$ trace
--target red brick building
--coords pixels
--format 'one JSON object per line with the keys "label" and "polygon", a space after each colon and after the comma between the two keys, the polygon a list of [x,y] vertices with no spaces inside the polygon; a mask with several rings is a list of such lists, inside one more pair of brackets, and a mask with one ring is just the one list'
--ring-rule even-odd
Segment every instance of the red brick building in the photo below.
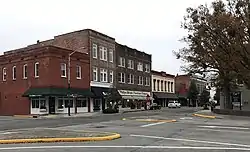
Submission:
{"label": "red brick building", "polygon": [[[91,108],[92,104],[90,98],[92,94],[90,90],[90,62],[88,53],[75,52],[71,57],[70,75],[71,79],[71,86],[70,93],[67,88],[68,68],[68,56],[73,50],[47,45],[45,46],[41,46],[29,47],[17,50],[7,52],[0,56],[0,114],[3,115],[28,114],[38,114],[61,113],[67,113],[67,107],[69,104],[72,113],[77,112],[89,112],[94,108]],[[68,97],[68,94],[76,96],[76,98]]]}

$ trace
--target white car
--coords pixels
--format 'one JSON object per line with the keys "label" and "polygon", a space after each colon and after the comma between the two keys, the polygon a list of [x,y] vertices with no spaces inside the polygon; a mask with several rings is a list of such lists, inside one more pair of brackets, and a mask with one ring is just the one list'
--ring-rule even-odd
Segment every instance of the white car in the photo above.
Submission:
{"label": "white car", "polygon": [[168,107],[171,108],[180,108],[181,106],[181,104],[177,101],[169,101],[168,103]]}

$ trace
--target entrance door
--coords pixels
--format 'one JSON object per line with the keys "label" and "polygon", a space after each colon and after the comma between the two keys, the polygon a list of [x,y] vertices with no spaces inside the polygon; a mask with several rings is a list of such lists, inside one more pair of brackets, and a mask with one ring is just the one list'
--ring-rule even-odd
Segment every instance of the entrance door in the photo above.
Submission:
{"label": "entrance door", "polygon": [[49,114],[55,114],[55,97],[49,97]]}

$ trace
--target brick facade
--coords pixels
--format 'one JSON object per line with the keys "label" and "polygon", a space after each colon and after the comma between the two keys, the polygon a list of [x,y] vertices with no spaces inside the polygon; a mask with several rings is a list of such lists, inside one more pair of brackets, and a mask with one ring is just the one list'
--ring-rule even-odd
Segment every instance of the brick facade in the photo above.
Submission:
{"label": "brick facade", "polygon": [[[67,78],[62,78],[61,76],[60,63],[67,63],[68,59],[68,54],[72,52],[72,50],[64,49],[58,47],[52,46],[44,46],[42,47],[28,48],[23,52],[9,53],[5,53],[5,55],[0,56],[0,69],[1,67],[0,76],[0,90],[1,94],[0,101],[0,114],[3,115],[26,114],[30,114],[30,102],[28,98],[22,97],[23,93],[31,87],[43,87],[47,86],[62,87],[67,88]],[[72,88],[89,88],[89,79],[90,81],[89,72],[89,55],[84,53],[75,53],[71,58],[71,84]],[[76,79],[76,65],[80,65],[82,70],[82,79]],[[34,72],[36,62],[40,63],[39,64],[39,76],[40,77],[36,78]],[[23,79],[23,67],[26,63],[27,67],[27,79]],[[16,80],[13,80],[12,75],[12,67],[16,65]],[[3,68],[7,68],[7,76],[6,81],[3,81]]]}

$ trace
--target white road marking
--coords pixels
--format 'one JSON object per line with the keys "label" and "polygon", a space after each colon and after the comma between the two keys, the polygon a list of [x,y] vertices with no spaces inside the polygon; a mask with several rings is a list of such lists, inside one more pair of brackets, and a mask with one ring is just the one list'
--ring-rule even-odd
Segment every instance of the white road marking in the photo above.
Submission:
{"label": "white road marking", "polygon": [[197,127],[206,128],[215,128],[228,129],[236,129],[245,130],[249,130],[250,128],[241,127],[237,127],[223,126],[199,126]]}
{"label": "white road marking", "polygon": [[192,120],[194,118],[190,117],[184,117],[179,119],[183,120]]}
{"label": "white road marking", "polygon": [[140,126],[141,127],[147,127],[151,126],[158,125],[166,123],[167,122],[158,122],[156,123],[152,123]]}
{"label": "white road marking", "polygon": [[1,134],[6,134],[4,135],[10,134],[19,133],[17,132],[2,132],[4,133],[0,133]]}
{"label": "white road marking", "polygon": [[195,130],[205,131],[209,131],[220,132],[229,132],[233,133],[231,132],[240,133],[245,133],[243,134],[248,133],[250,133],[249,131],[239,130],[223,130],[213,129],[199,128]]}
{"label": "white road marking", "polygon": [[138,137],[147,138],[160,139],[169,140],[178,141],[193,142],[199,143],[214,144],[220,145],[235,146],[242,147],[246,147],[250,148],[250,145],[237,144],[231,143],[216,142],[214,141],[206,141],[198,140],[188,139],[174,138],[170,138],[155,136],[140,135],[136,135],[133,134],[129,136]]}
{"label": "white road marking", "polygon": [[202,147],[184,146],[75,146],[71,145],[73,146],[42,146],[24,147],[8,147],[0,148],[0,150],[14,150],[31,149],[58,149],[75,148],[134,148],[151,149],[191,149],[208,150],[234,150],[249,151],[250,149],[250,148],[245,148],[227,147]]}

